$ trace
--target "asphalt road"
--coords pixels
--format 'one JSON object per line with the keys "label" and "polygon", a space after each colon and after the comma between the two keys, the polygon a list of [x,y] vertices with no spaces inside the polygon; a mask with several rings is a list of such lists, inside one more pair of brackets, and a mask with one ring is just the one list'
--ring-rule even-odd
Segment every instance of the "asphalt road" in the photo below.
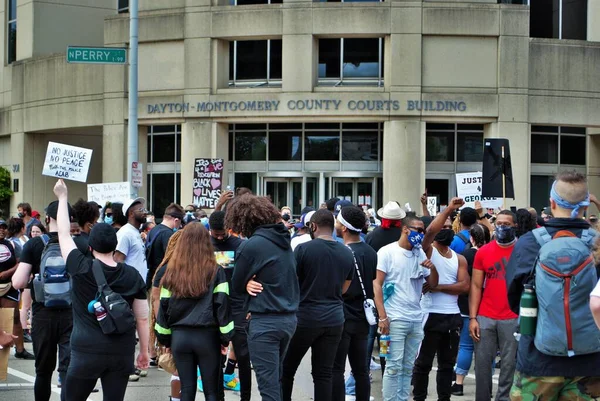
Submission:
{"label": "asphalt road", "polygon": [[[35,377],[34,361],[26,361],[15,359],[12,354],[9,361],[8,379],[4,382],[0,381],[0,401],[33,401],[33,385]],[[170,389],[170,375],[156,369],[149,369],[148,377],[139,379],[140,381],[129,384],[125,399],[133,401],[167,401]],[[310,354],[306,355],[298,371],[295,381],[293,397],[293,401],[308,401],[312,399],[313,389],[312,378],[310,374]],[[465,395],[461,397],[453,397],[453,399],[468,401],[474,400],[475,381],[472,375],[465,380]],[[373,378],[371,395],[377,400],[381,400],[381,370],[372,371]],[[430,375],[429,396],[428,400],[437,400],[435,386],[435,370]],[[51,401],[59,401],[60,389],[56,387],[57,374],[55,373]],[[226,401],[236,401],[240,398],[236,393],[226,390]],[[254,381],[252,399],[260,401],[260,396],[255,382]],[[89,400],[94,401],[99,401],[103,400],[101,392],[90,395]],[[496,390],[497,370],[494,381],[494,394]],[[199,392],[197,399],[202,401],[203,395]],[[26,344],[27,348],[31,351],[31,344]]]}

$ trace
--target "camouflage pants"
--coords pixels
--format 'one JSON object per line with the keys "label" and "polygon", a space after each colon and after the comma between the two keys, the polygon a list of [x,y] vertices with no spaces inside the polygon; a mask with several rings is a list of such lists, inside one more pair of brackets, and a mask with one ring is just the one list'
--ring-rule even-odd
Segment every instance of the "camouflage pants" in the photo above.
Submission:
{"label": "camouflage pants", "polygon": [[523,375],[519,372],[516,372],[513,385],[510,394],[511,401],[591,401],[600,399],[600,377],[536,377]]}

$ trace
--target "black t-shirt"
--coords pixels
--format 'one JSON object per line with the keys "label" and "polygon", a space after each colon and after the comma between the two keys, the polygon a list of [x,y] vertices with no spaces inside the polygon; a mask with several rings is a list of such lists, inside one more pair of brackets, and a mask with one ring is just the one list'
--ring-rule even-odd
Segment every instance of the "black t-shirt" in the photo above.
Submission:
{"label": "black t-shirt", "polygon": [[342,292],[342,288],[346,280],[352,280],[354,276],[354,262],[351,251],[344,245],[336,241],[329,241],[321,239],[316,239],[299,245],[294,251],[297,264],[297,272],[300,288],[300,305],[297,313],[298,321],[298,326],[309,327],[330,327],[344,324],[344,310]]}
{"label": "black t-shirt", "polygon": [[93,260],[93,256],[89,248],[89,234],[86,233],[82,231],[79,235],[73,238],[74,241],[77,247],[80,251],[82,253],[87,257]]}
{"label": "black t-shirt", "polygon": [[[374,299],[373,282],[376,276],[377,260],[377,253],[367,244],[362,242],[349,244],[355,255],[356,259],[361,275],[363,284],[368,299]],[[356,320],[366,322],[366,319],[363,306],[364,298],[359,279],[358,274],[355,274],[351,284],[347,291],[343,296],[344,302],[344,310],[346,319]]]}
{"label": "black t-shirt", "polygon": [[[477,252],[477,248],[468,248],[462,254],[465,258],[467,262],[469,276],[472,276],[473,265],[475,256]],[[465,316],[469,316],[469,302],[468,293],[459,295],[458,300],[458,304],[461,314]]]}
{"label": "black t-shirt", "polygon": [[[14,248],[11,242],[5,239],[0,239],[0,273],[11,269],[15,266],[17,262],[16,255]],[[0,281],[2,284],[11,282],[11,277]]]}
{"label": "black t-shirt", "polygon": [[166,264],[162,266],[157,270],[152,283],[152,286],[156,288],[160,288],[160,283],[166,271],[167,266]]}
{"label": "black t-shirt", "polygon": [[[94,314],[89,313],[87,305],[97,297],[97,285],[92,272],[92,260],[88,258],[76,248],[68,256],[66,265],[68,271],[72,278],[73,330],[71,336],[71,348],[81,352],[100,354],[122,355],[133,354],[135,350],[135,326],[129,332],[119,335],[104,335]],[[119,294],[132,306],[134,299],[146,300],[146,292],[145,283],[135,268],[122,263],[117,264],[117,266],[111,267],[100,262],[108,285],[115,292]]]}
{"label": "black t-shirt", "polygon": [[152,229],[148,234],[147,239],[149,246],[147,243],[148,250],[147,257],[148,273],[146,282],[149,290],[152,283],[156,270],[164,258],[170,237],[173,235],[174,231],[163,224],[159,224]]}
{"label": "black t-shirt", "polygon": [[373,248],[377,252],[383,247],[399,240],[402,232],[402,228],[396,227],[391,227],[388,229],[383,229],[382,227],[378,227],[366,236],[365,242]]}
{"label": "black t-shirt", "polygon": [[237,294],[232,288],[231,284],[235,262],[234,264],[237,249],[244,241],[238,237],[231,235],[224,241],[219,241],[211,236],[211,241],[215,251],[216,262],[223,267],[230,287],[230,302],[232,311],[234,318],[242,315],[244,320],[246,315],[244,308],[245,294]]}

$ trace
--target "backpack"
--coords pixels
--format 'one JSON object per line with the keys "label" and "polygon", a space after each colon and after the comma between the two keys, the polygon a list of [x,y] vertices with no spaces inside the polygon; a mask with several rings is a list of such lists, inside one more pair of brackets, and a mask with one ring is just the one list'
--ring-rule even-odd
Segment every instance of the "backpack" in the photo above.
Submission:
{"label": "backpack", "polygon": [[564,230],[556,232],[553,236],[543,227],[533,230],[533,234],[540,247],[533,272],[535,289],[539,304],[536,331],[534,342],[537,349],[542,353],[553,356],[571,356],[595,353],[600,351],[600,333],[594,321],[589,305],[589,296],[598,281],[592,250],[597,233],[591,229],[584,229],[580,238],[570,231]]}
{"label": "backpack", "polygon": [[40,236],[45,245],[41,258],[39,275],[33,280],[33,284],[36,302],[43,303],[46,308],[66,308],[71,307],[71,291],[72,285],[70,276],[67,271],[66,263],[62,256],[59,243],[49,243],[49,238],[47,235]]}
{"label": "backpack", "polygon": [[98,288],[97,301],[101,303],[106,313],[106,317],[98,321],[102,331],[106,335],[127,333],[135,327],[135,316],[128,302],[119,294],[113,291],[108,285],[102,268],[98,260],[93,260],[92,267],[92,271]]}
{"label": "backpack", "polygon": [[465,248],[463,249],[470,249],[472,246],[470,239],[460,232],[458,233],[456,233],[455,236],[456,236],[462,240],[465,244]]}

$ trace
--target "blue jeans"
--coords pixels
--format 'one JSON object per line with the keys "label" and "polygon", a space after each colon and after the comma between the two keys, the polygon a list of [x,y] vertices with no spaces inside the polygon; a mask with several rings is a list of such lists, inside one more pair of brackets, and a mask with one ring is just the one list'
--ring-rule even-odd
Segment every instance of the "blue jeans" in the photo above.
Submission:
{"label": "blue jeans", "polygon": [[[374,343],[377,333],[377,325],[370,326],[367,348],[368,360],[367,358],[368,366],[370,366],[372,354],[373,353]],[[345,383],[345,395],[355,395],[355,379],[351,373]]]}
{"label": "blue jeans", "polygon": [[387,359],[385,371],[383,379],[383,401],[408,401],[410,392],[412,374],[415,361],[420,345],[424,337],[424,333],[421,320],[417,322],[401,321],[392,321],[390,324],[390,340],[389,355]]}
{"label": "blue jeans", "polygon": [[469,333],[469,325],[470,321],[468,317],[463,317],[463,326],[460,335],[459,345],[459,349],[455,369],[456,374],[465,376],[468,375],[472,362],[474,350],[474,344],[472,339]]}

